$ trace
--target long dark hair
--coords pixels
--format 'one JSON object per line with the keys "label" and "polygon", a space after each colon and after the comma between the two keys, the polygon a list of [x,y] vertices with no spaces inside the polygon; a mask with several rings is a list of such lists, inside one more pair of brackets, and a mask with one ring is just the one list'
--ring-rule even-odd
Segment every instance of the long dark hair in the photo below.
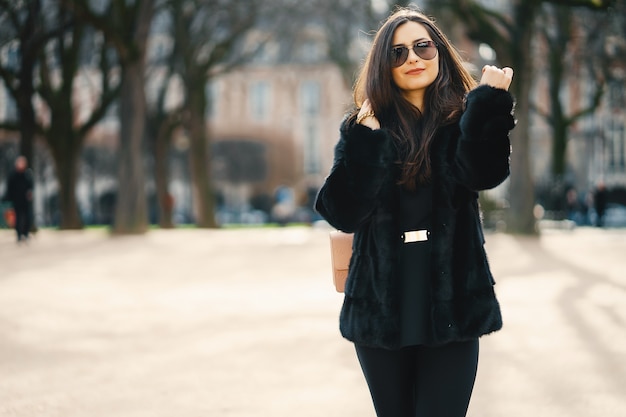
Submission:
{"label": "long dark hair", "polygon": [[[400,152],[401,177],[399,183],[413,190],[417,184],[427,183],[431,174],[429,151],[437,129],[458,119],[462,110],[464,97],[469,90],[476,86],[476,82],[465,67],[459,53],[431,19],[416,9],[410,8],[402,8],[395,11],[382,25],[375,35],[372,45],[357,79],[353,91],[354,102],[358,110],[367,97],[370,101],[374,112],[382,127],[388,129],[392,134]],[[423,111],[419,110],[404,97],[392,79],[392,65],[390,55],[394,33],[399,26],[410,21],[423,25],[438,47],[439,61],[439,72],[437,78],[425,91]]]}

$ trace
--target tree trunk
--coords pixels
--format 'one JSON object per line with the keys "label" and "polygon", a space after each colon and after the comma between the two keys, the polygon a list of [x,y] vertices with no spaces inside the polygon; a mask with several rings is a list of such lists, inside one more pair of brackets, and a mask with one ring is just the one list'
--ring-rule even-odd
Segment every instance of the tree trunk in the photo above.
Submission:
{"label": "tree trunk", "polygon": [[192,83],[189,86],[197,88],[189,88],[187,92],[189,119],[188,123],[190,139],[190,170],[191,172],[195,214],[197,227],[205,228],[216,228],[214,195],[210,181],[210,159],[206,125],[204,116],[206,108],[206,100],[203,82]]}
{"label": "tree trunk", "polygon": [[[122,64],[122,82],[120,98],[120,139],[118,169],[118,187],[113,228],[113,234],[141,234],[147,231],[148,226],[143,157],[143,146],[146,118],[146,102],[144,92],[145,58],[149,31],[154,11],[154,0],[142,0],[138,5],[137,12],[132,19],[132,41],[126,45],[128,49],[122,51],[118,50]],[[130,12],[131,7],[125,10]]]}
{"label": "tree trunk", "polygon": [[552,129],[553,133],[552,156],[552,171],[553,179],[563,178],[566,169],[567,137],[567,124],[562,119],[558,121],[554,120]]}
{"label": "tree trunk", "polygon": [[512,43],[516,49],[512,56],[515,81],[513,85],[513,93],[516,99],[515,114],[517,121],[516,127],[511,134],[512,145],[509,199],[510,205],[506,217],[507,232],[514,234],[533,235],[538,233],[534,212],[534,186],[531,173],[530,156],[530,140],[529,136],[530,92],[533,71],[531,41],[534,26],[533,22],[538,5],[521,0],[522,5],[518,6],[516,12],[517,36]]}
{"label": "tree trunk", "polygon": [[[61,221],[59,227],[63,230],[75,230],[84,228],[78,207],[75,188],[78,177],[78,167],[80,146],[76,146],[72,143],[67,146],[52,151],[55,163],[56,175],[59,186],[59,206],[61,214]],[[68,139],[67,142],[75,142]]]}
{"label": "tree trunk", "polygon": [[[529,91],[532,84],[532,60],[531,41],[534,27],[533,23],[542,0],[516,0],[512,10],[511,25],[506,29],[496,22],[489,23],[492,17],[478,6],[475,1],[457,0],[448,4],[464,24],[470,38],[486,42],[493,47],[497,54],[499,65],[510,66],[514,69],[514,77],[510,89],[516,101],[515,108],[516,127],[511,133],[511,171],[509,187],[509,207],[505,216],[507,232],[514,234],[537,234],[534,215],[534,187],[531,173],[529,127],[530,95]],[[508,36],[503,36],[505,30]]]}
{"label": "tree trunk", "polygon": [[78,178],[80,155],[83,140],[74,129],[73,108],[71,99],[72,95],[71,83],[66,83],[57,93],[57,99],[48,103],[51,108],[51,125],[44,137],[51,152],[54,161],[56,177],[59,187],[59,207],[61,216],[59,229],[82,229],[83,225],[78,206],[76,195],[76,186]]}
{"label": "tree trunk", "polygon": [[145,124],[144,69],[143,59],[138,59],[126,64],[123,70],[123,77],[120,101],[120,139],[118,169],[118,184],[113,233],[118,234],[137,234],[146,233],[148,224],[147,213],[147,204],[144,186],[144,170],[142,146]]}
{"label": "tree trunk", "polygon": [[556,33],[549,38],[547,34],[549,71],[548,76],[549,82],[550,104],[551,114],[550,112],[549,120],[552,130],[552,163],[551,168],[552,176],[554,181],[563,178],[566,168],[566,157],[569,123],[565,114],[560,95],[562,88],[563,82],[566,78],[564,67],[564,54],[567,49],[571,31],[571,9],[566,7],[561,7],[555,6],[554,15],[556,22],[554,30]]}
{"label": "tree trunk", "polygon": [[25,15],[24,26],[19,34],[20,54],[20,63],[18,75],[19,86],[16,92],[16,102],[19,114],[20,128],[20,154],[26,158],[32,167],[34,156],[34,146],[36,119],[33,103],[34,89],[34,71],[38,50],[34,44],[34,40],[36,25],[41,13],[41,1],[35,0],[25,6],[28,10]]}
{"label": "tree trunk", "polygon": [[169,229],[175,227],[172,220],[173,208],[173,200],[168,188],[169,172],[169,139],[171,131],[168,123],[164,121],[156,133],[154,140],[154,163],[155,169],[154,176],[158,202],[159,206],[159,227]]}
{"label": "tree trunk", "polygon": [[16,93],[16,103],[19,115],[20,127],[20,155],[25,156],[31,166],[32,166],[34,158],[34,144],[36,120],[32,101],[34,94],[33,80],[34,62],[28,59],[24,58],[21,63],[19,74],[19,87]]}
{"label": "tree trunk", "polygon": [[35,118],[34,110],[31,103],[33,92],[20,92],[17,102],[20,122],[20,155],[26,157],[30,166],[32,166],[34,159]]}
{"label": "tree trunk", "polygon": [[[16,102],[19,114],[20,138],[20,155],[25,157],[28,162],[29,166],[34,167],[34,145],[36,120],[32,100],[34,94],[33,81],[33,67],[34,63],[23,60],[20,70],[20,86],[17,92]],[[37,229],[34,213],[34,200],[29,201],[30,208],[29,212],[32,214],[31,225],[31,231],[35,232]]]}
{"label": "tree trunk", "polygon": [[528,110],[528,97],[516,91],[516,111],[517,125],[511,134],[512,147],[511,162],[511,172],[509,194],[509,201],[510,205],[506,217],[507,232],[514,234],[536,234],[537,232],[533,211],[534,205],[534,189],[530,166],[530,162]]}

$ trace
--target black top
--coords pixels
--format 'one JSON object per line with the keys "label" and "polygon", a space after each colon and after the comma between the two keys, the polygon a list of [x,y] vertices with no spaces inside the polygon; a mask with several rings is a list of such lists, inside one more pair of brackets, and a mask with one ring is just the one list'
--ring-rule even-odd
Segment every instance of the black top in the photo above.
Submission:
{"label": "black top", "polygon": [[[401,244],[399,260],[400,264],[399,272],[402,280],[401,315],[401,347],[422,344],[431,339],[430,321],[431,299],[430,272],[430,256],[431,246],[429,240]],[[420,186],[413,192],[400,187],[399,194],[399,222],[400,232],[418,230],[429,230],[432,211],[432,190],[430,186]]]}
{"label": "black top", "polygon": [[15,209],[20,209],[28,206],[30,199],[29,201],[28,193],[33,191],[33,183],[32,176],[29,170],[19,172],[14,170],[10,175],[7,181],[7,186],[6,193],[3,200],[10,201]]}

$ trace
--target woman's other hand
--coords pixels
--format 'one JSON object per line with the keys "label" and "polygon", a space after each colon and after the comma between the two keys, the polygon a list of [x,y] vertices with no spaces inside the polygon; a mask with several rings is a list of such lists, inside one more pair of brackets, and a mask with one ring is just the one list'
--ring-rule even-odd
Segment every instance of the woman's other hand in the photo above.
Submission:
{"label": "woman's other hand", "polygon": [[365,99],[357,116],[356,122],[363,125],[375,130],[380,128],[380,124],[378,120],[375,116],[370,103],[369,99]]}
{"label": "woman's other hand", "polygon": [[505,67],[501,69],[495,66],[489,65],[485,65],[482,70],[482,76],[480,82],[481,85],[489,85],[493,87],[508,90],[512,80],[513,74],[513,70],[509,67]]}

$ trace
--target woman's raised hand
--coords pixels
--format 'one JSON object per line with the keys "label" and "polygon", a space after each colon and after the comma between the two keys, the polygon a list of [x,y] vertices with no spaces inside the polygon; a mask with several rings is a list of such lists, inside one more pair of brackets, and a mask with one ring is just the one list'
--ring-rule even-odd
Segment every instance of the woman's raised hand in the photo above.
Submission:
{"label": "woman's raised hand", "polygon": [[380,128],[380,123],[375,116],[370,103],[369,99],[365,99],[360,109],[356,119],[356,122],[363,125],[375,130]]}
{"label": "woman's raised hand", "polygon": [[482,70],[482,76],[479,84],[489,85],[493,87],[508,90],[512,80],[513,74],[513,70],[509,67],[505,67],[501,69],[495,66],[489,65],[485,65]]}

